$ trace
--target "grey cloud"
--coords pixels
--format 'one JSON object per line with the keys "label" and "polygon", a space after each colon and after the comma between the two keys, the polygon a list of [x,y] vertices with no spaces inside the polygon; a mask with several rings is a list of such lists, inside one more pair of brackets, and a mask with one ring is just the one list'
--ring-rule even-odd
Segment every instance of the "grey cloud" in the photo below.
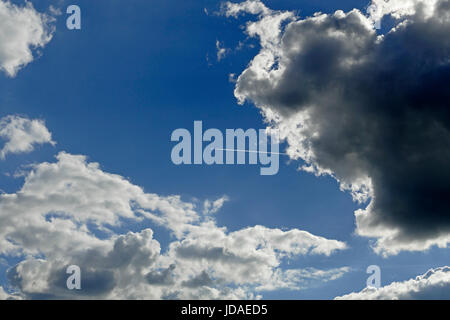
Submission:
{"label": "grey cloud", "polygon": [[359,234],[378,238],[377,251],[392,255],[400,250],[424,250],[435,244],[445,247],[450,238],[450,117],[449,109],[450,93],[450,32],[450,0],[439,0],[433,10],[425,6],[426,2],[416,1],[415,13],[402,18],[394,29],[380,37],[376,33],[369,19],[357,10],[346,13],[339,11],[331,15],[322,14],[289,23],[282,32],[275,47],[263,45],[257,60],[270,55],[265,64],[253,62],[238,78],[235,94],[239,101],[251,101],[261,108],[269,121],[282,131],[290,146],[288,152],[295,158],[302,158],[317,173],[330,173],[340,181],[343,188],[366,193],[364,199],[371,198],[371,202],[367,209],[358,211],[356,215]]}
{"label": "grey cloud", "polygon": [[[130,283],[139,282],[145,282],[143,275],[143,270],[153,267],[160,250],[159,243],[152,239],[153,232],[148,229],[138,233],[129,233],[125,235],[118,236],[108,252],[100,248],[75,252],[63,258],[42,260],[30,258],[19,263],[8,271],[8,279],[11,286],[17,288],[26,299],[66,299],[89,298],[104,298],[115,290],[119,290]],[[67,266],[75,264],[81,268],[81,290],[68,290],[66,282],[69,276],[66,272]]]}
{"label": "grey cloud", "polygon": [[204,286],[208,286],[210,287],[214,286],[214,282],[206,271],[203,271],[203,272],[189,280],[183,282],[182,285],[186,287],[195,288]]}
{"label": "grey cloud", "polygon": [[35,119],[31,120],[27,118],[16,116],[7,116],[0,119],[0,140],[4,140],[4,144],[0,151],[0,160],[5,159],[6,155],[30,152],[34,150],[35,146],[48,143],[48,144],[55,145],[51,134],[46,127],[44,121]]}
{"label": "grey cloud", "polygon": [[81,266],[82,272],[82,290],[68,290],[66,282],[68,277],[68,275],[65,268],[51,271],[49,278],[45,279],[48,286],[45,290],[40,289],[35,291],[29,291],[26,287],[27,283],[25,279],[23,279],[16,267],[9,270],[8,277],[11,286],[12,286],[20,291],[24,298],[34,300],[70,299],[99,298],[104,297],[111,292],[117,284],[114,273],[110,270],[95,269],[91,269]]}
{"label": "grey cloud", "polygon": [[54,30],[53,22],[54,18],[49,15],[38,12],[35,10],[31,2],[27,2],[22,6],[18,6],[8,1],[0,0],[0,29],[7,31],[0,34],[0,71],[4,71],[8,76],[13,77],[17,74],[18,70],[29,63],[33,61],[33,50],[37,48],[43,48],[52,38]]}
{"label": "grey cloud", "polygon": [[154,270],[150,272],[146,275],[146,279],[150,285],[161,285],[165,286],[174,284],[174,280],[173,271],[174,271],[176,267],[177,266],[173,264],[168,267],[168,268],[161,270]]}

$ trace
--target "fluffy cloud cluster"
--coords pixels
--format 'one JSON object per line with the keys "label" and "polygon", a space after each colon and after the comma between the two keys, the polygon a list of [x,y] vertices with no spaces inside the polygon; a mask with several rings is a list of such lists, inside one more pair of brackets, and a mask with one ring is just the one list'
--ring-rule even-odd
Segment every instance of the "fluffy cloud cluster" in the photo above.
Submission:
{"label": "fluffy cloud cluster", "polygon": [[25,6],[20,7],[8,1],[0,0],[0,70],[4,71],[8,76],[14,77],[20,68],[33,61],[33,54],[32,50],[38,48],[43,48],[52,38],[53,29],[51,25],[53,18],[45,14],[40,13],[35,10],[31,2],[26,2]]}
{"label": "fluffy cloud cluster", "polygon": [[431,269],[426,273],[415,278],[404,282],[395,282],[387,286],[378,289],[374,288],[366,288],[360,292],[349,294],[335,299],[340,300],[443,300],[450,299],[450,267],[439,267],[441,268]]}
{"label": "fluffy cloud cluster", "polygon": [[4,145],[0,150],[0,159],[5,159],[7,154],[15,154],[29,152],[34,150],[35,145],[48,143],[54,145],[56,144],[52,139],[51,133],[48,130],[42,120],[32,120],[17,116],[8,116],[0,119],[0,139],[5,141]]}
{"label": "fluffy cloud cluster", "polygon": [[[220,209],[227,197],[207,202],[205,213],[196,209],[197,203],[184,202],[177,196],[163,197],[149,193],[120,176],[102,171],[97,163],[88,162],[86,157],[62,153],[58,153],[56,162],[35,164],[26,175],[23,187],[14,194],[0,194],[0,255],[23,257],[23,261],[8,270],[9,288],[16,293],[9,297],[2,289],[0,297],[51,299],[55,298],[166,299],[217,299],[258,298],[261,291],[283,288],[303,288],[313,281],[326,281],[333,280],[348,272],[348,268],[325,270],[308,269],[300,270],[286,270],[281,267],[282,260],[307,255],[328,255],[346,248],[346,244],[336,240],[330,240],[296,229],[285,231],[258,226],[230,232],[224,227],[219,227],[210,214]],[[82,291],[69,291],[66,286],[66,268],[70,265],[79,265],[82,273]],[[148,223],[158,224],[172,233],[173,241],[163,251]],[[124,233],[118,231],[130,221],[144,225],[141,231]]]}
{"label": "fluffy cloud cluster", "polygon": [[[319,13],[301,20],[292,13],[271,10],[258,0],[249,0],[241,3],[227,3],[224,7],[225,16],[235,16],[245,13],[258,15],[258,20],[246,23],[247,34],[260,40],[261,50],[237,79],[235,93],[239,103],[252,102],[260,109],[271,127],[279,130],[289,146],[287,151],[293,159],[301,159],[306,163],[302,169],[318,174],[330,174],[339,181],[343,190],[349,190],[357,202],[368,203],[366,208],[356,212],[357,234],[375,239],[374,250],[385,255],[397,254],[401,250],[425,250],[434,245],[445,248],[450,241],[450,177],[450,115],[449,110],[450,92],[447,87],[450,77],[450,0],[408,0],[374,0],[370,16],[355,9],[349,12],[337,11],[332,14]],[[385,34],[377,34],[374,23],[388,14],[396,21],[395,27]]]}

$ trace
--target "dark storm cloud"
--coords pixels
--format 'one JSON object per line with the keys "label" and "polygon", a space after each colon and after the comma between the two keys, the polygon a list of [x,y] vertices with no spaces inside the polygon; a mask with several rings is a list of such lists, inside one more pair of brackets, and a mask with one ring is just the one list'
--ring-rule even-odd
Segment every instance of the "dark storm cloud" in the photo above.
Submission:
{"label": "dark storm cloud", "polygon": [[65,268],[53,273],[49,280],[49,282],[52,286],[51,292],[57,296],[71,295],[78,296],[101,296],[106,294],[113,290],[116,285],[115,275],[113,271],[105,269],[106,270],[83,268],[81,265],[82,275],[81,290],[77,290],[69,291],[67,288],[67,281],[68,275]]}
{"label": "dark storm cloud", "polygon": [[242,264],[245,265],[245,264],[258,263],[258,259],[251,257],[244,257],[240,256],[228,251],[222,247],[214,247],[210,248],[206,247],[201,247],[190,245],[180,245],[176,250],[177,256],[182,259],[192,260],[193,259],[195,260],[202,259],[210,261],[218,261],[226,263]]}
{"label": "dark storm cloud", "polygon": [[50,300],[53,299],[72,299],[90,297],[100,297],[110,292],[116,284],[114,273],[109,270],[96,270],[83,268],[82,279],[82,286],[81,290],[67,290],[67,281],[68,275],[65,269],[56,270],[51,273],[49,279],[47,279],[48,287],[44,290],[39,290],[43,288],[36,288],[36,291],[31,290],[18,271],[16,266],[8,271],[7,277],[11,286],[21,291],[26,299]]}
{"label": "dark storm cloud", "polygon": [[360,234],[382,237],[379,229],[396,230],[395,241],[399,243],[434,240],[450,235],[450,1],[440,0],[431,18],[426,16],[424,7],[419,4],[414,15],[380,38],[365,17],[357,10],[348,13],[338,12],[333,15],[322,15],[293,22],[286,27],[278,47],[278,70],[272,69],[271,76],[260,76],[258,68],[250,66],[238,79],[235,92],[237,97],[250,100],[261,108],[274,110],[285,120],[303,111],[309,116],[307,122],[301,124],[308,148],[312,153],[311,163],[323,169],[331,170],[340,181],[347,184],[367,175],[372,181],[372,203],[365,212],[356,217]]}

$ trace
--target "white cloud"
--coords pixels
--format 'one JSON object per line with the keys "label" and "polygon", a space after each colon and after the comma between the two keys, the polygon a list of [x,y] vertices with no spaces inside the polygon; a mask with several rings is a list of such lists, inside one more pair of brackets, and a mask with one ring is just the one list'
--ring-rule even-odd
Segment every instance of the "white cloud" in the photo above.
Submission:
{"label": "white cloud", "polygon": [[[316,236],[297,229],[286,231],[258,226],[230,232],[224,227],[218,227],[212,216],[198,213],[195,204],[183,201],[177,196],[163,197],[145,192],[121,176],[104,172],[97,163],[88,162],[86,157],[60,153],[55,163],[43,163],[34,165],[26,175],[23,187],[17,193],[0,195],[0,254],[24,256],[24,260],[10,270],[7,275],[11,286],[19,289],[23,298],[83,298],[90,297],[120,299],[146,298],[151,299],[171,298],[194,299],[251,299],[260,297],[258,292],[293,285],[292,289],[305,287],[311,273],[291,270],[285,271],[280,266],[283,260],[304,255],[328,255],[346,248],[345,243]],[[152,221],[167,228],[175,237],[166,252],[162,252],[159,243],[154,237],[153,231],[147,227],[138,232],[119,234],[115,231],[125,220],[146,223]],[[65,267],[72,264],[80,265],[82,272],[82,292],[68,291],[65,287]],[[324,282],[343,273],[341,269],[325,271]],[[218,209],[226,201],[224,196],[207,207],[211,210]],[[106,236],[99,237],[93,230],[101,230]]]}
{"label": "white cloud", "polygon": [[374,288],[366,288],[360,292],[353,293],[335,298],[339,300],[428,300],[436,300],[434,299],[443,300],[450,299],[450,267],[439,267],[441,268],[431,269],[426,273],[415,278],[402,282],[394,282],[387,286],[378,289]]}
{"label": "white cloud", "polygon": [[397,19],[399,19],[410,16],[416,14],[418,10],[423,10],[424,15],[428,18],[432,16],[436,7],[438,0],[372,0],[371,5],[369,9],[370,17],[375,21],[379,21],[385,16],[389,15]]}
{"label": "white cloud", "polygon": [[52,139],[51,133],[48,130],[42,120],[32,120],[17,116],[8,116],[0,119],[0,139],[6,141],[2,149],[0,149],[0,159],[4,159],[7,154],[13,154],[24,153],[33,151],[36,145],[48,143],[54,145],[56,144]]}
{"label": "white cloud", "polygon": [[[27,253],[41,252],[47,255],[55,254],[68,247],[75,246],[72,242],[76,242],[80,248],[86,249],[93,245],[101,243],[92,235],[79,225],[92,223],[99,227],[107,225],[118,225],[123,218],[139,220],[145,215],[159,223],[164,224],[180,237],[185,230],[187,225],[199,218],[194,211],[192,204],[182,202],[178,197],[160,197],[154,194],[147,194],[139,187],[132,184],[121,176],[103,172],[97,163],[88,163],[85,156],[76,156],[61,152],[57,157],[58,163],[42,163],[34,166],[31,172],[25,178],[25,183],[18,193],[0,195],[0,218],[2,222],[0,226],[0,252],[7,252],[15,248]],[[161,215],[155,215],[150,211],[159,211]],[[47,214],[53,214],[53,217],[46,219]],[[13,231],[11,226],[16,226]]]}
{"label": "white cloud", "polygon": [[34,60],[32,50],[38,48],[42,48],[52,39],[53,27],[50,26],[53,18],[45,14],[40,13],[35,10],[31,2],[26,2],[25,6],[20,7],[8,1],[0,0],[0,70],[6,72],[9,76],[14,77],[20,68],[21,68]]}
{"label": "white cloud", "polygon": [[296,230],[284,231],[277,229],[271,229],[261,226],[252,227],[229,233],[225,228],[219,228],[212,222],[205,222],[198,226],[193,226],[185,238],[178,242],[172,243],[168,254],[172,261],[182,261],[180,271],[189,274],[201,270],[209,271],[210,276],[223,283],[255,288],[286,288],[286,282],[279,279],[291,279],[290,284],[296,283],[291,289],[301,288],[304,277],[289,277],[289,272],[285,276],[285,271],[280,268],[281,261],[295,256],[318,255],[328,256],[338,250],[342,250],[347,247],[344,243],[315,236],[305,231]]}
{"label": "white cloud", "polygon": [[225,203],[229,201],[229,197],[228,196],[224,196],[214,201],[209,200],[205,200],[203,204],[203,213],[206,214],[212,214],[216,213],[222,208]]}
{"label": "white cloud", "polygon": [[243,2],[239,3],[226,2],[223,8],[227,17],[234,16],[232,17],[237,17],[239,14],[244,13],[256,14],[267,15],[271,13],[272,11],[264,5],[261,1],[257,0],[248,0]]}

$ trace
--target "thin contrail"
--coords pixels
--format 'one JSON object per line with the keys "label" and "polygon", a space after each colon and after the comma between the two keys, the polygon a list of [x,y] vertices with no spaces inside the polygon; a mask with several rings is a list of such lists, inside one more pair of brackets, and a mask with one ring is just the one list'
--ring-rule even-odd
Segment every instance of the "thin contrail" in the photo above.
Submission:
{"label": "thin contrail", "polygon": [[231,149],[220,149],[220,148],[216,150],[223,151],[241,152],[251,153],[272,154],[280,155],[284,155],[288,156],[288,154],[287,153],[269,152],[265,152],[249,150]]}

